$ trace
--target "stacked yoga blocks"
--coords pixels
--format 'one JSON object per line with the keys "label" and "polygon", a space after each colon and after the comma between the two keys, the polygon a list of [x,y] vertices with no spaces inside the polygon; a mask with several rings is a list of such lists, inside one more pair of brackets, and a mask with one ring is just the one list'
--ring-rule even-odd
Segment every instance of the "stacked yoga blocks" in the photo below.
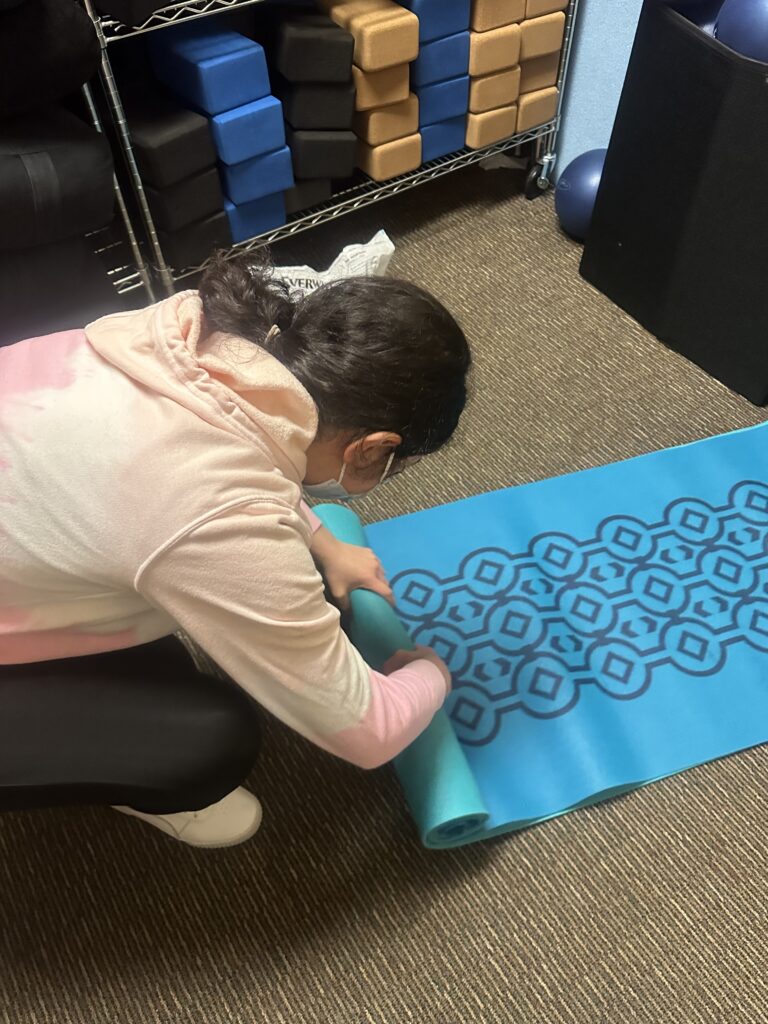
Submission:
{"label": "stacked yoga blocks", "polygon": [[417,98],[409,88],[409,64],[417,58],[419,51],[419,19],[413,12],[390,0],[321,0],[321,4],[335,23],[348,32],[354,40],[353,69],[356,113],[354,125],[358,137],[357,150],[357,165],[374,180],[383,181],[418,168],[422,161],[422,151]]}
{"label": "stacked yoga blocks", "polygon": [[473,0],[471,22],[469,67],[470,81],[466,144],[471,148],[480,148],[548,122],[555,116],[558,99],[557,80],[565,28],[567,0]]}
{"label": "stacked yoga blocks", "polygon": [[292,153],[296,185],[285,194],[286,213],[296,213],[330,198],[332,179],[348,179],[355,171],[357,152],[357,139],[352,129],[355,112],[355,89],[352,77],[354,41],[350,34],[325,15],[287,6],[279,15],[268,44],[273,87],[282,102],[288,143]]}
{"label": "stacked yoga blocks", "polygon": [[[264,50],[259,44],[234,31],[205,24],[193,23],[152,35],[150,42],[150,52],[156,76],[176,95],[206,118],[217,157],[226,214],[232,239],[237,242],[278,227],[286,221],[283,192],[294,184],[291,154],[286,142],[281,102],[272,95]],[[171,251],[168,256],[177,267],[196,261],[186,248],[184,253]],[[207,243],[204,258],[213,246]]]}
{"label": "stacked yoga blocks", "polygon": [[419,17],[419,55],[411,66],[411,85],[419,106],[419,125],[422,141],[422,161],[428,162],[464,147],[470,83],[468,75],[470,50],[470,0],[403,0],[404,5]]}

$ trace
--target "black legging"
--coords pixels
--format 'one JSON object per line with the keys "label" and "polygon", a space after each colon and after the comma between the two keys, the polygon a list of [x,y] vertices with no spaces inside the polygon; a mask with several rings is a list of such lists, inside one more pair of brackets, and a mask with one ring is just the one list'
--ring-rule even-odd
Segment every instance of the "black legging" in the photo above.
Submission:
{"label": "black legging", "polygon": [[171,637],[150,644],[112,653],[16,666],[0,666],[0,808],[26,808],[67,804],[123,804],[148,813],[168,813],[200,809],[220,799],[245,780],[258,755],[260,731],[255,703],[233,683],[199,673],[181,642]]}

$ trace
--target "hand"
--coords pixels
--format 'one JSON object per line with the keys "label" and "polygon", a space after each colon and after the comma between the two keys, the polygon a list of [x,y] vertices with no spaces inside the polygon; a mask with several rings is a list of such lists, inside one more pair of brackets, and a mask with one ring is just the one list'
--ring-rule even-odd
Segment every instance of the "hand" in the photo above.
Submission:
{"label": "hand", "polygon": [[451,689],[451,673],[447,665],[433,649],[423,646],[418,646],[412,651],[399,650],[385,663],[382,670],[385,674],[389,675],[416,661],[423,660],[429,661],[441,671],[445,680],[447,694]]}
{"label": "hand", "polygon": [[394,597],[379,559],[371,549],[344,543],[327,535],[319,538],[320,544],[313,543],[312,550],[321,567],[329,591],[335,602],[344,610],[349,609],[349,594],[356,589],[367,589],[385,598],[390,604],[394,604]]}

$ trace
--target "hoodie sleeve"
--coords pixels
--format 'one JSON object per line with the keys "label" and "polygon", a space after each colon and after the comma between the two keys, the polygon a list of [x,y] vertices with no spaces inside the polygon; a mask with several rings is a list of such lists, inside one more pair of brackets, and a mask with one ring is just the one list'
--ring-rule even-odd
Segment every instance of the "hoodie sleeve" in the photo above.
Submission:
{"label": "hoodie sleeve", "polygon": [[387,677],[369,668],[341,630],[339,612],[325,601],[322,581],[308,549],[309,531],[301,514],[268,502],[234,506],[195,525],[152,554],[136,576],[136,588],[149,602],[167,612],[210,656],[260,704],[317,745],[364,768],[373,768],[393,758],[424,730],[446,697],[446,683],[439,669],[429,661],[417,661]]}

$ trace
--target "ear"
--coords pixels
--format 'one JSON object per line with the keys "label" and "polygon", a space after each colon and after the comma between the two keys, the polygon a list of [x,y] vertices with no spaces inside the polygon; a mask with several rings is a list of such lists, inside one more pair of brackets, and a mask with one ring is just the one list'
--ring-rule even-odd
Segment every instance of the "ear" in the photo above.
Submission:
{"label": "ear", "polygon": [[379,431],[365,436],[349,443],[345,449],[343,455],[344,463],[349,465],[358,470],[365,470],[381,463],[402,443],[402,437],[397,433],[386,431]]}

